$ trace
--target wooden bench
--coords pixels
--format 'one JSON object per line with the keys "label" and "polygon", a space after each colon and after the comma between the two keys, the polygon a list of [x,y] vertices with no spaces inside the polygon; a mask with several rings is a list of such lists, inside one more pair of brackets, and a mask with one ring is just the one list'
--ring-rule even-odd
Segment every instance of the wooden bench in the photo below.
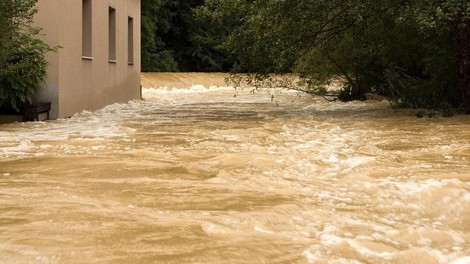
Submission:
{"label": "wooden bench", "polygon": [[38,103],[34,103],[26,105],[24,109],[24,115],[23,117],[24,121],[40,121],[38,116],[42,113],[46,113],[47,115],[47,121],[49,118],[49,112],[51,108],[51,103],[49,102],[36,102]]}

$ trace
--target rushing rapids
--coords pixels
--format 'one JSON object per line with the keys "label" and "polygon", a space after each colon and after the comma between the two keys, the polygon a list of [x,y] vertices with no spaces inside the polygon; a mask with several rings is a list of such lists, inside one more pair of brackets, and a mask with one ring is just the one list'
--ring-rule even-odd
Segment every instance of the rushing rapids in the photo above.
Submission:
{"label": "rushing rapids", "polygon": [[470,116],[419,119],[407,112],[395,112],[385,101],[336,103],[290,91],[265,89],[252,94],[249,89],[238,90],[228,87],[205,87],[194,83],[183,88],[162,87],[143,89],[144,100],[112,105],[95,112],[84,112],[69,118],[54,121],[0,125],[0,263],[427,263],[470,263]]}

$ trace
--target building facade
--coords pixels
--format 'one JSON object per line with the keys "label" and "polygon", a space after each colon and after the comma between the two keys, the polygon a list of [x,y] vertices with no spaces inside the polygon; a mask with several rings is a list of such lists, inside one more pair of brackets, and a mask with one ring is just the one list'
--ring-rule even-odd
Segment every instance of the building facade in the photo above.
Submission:
{"label": "building facade", "polygon": [[49,63],[47,82],[39,89],[37,101],[46,101],[52,103],[50,115],[52,119],[71,116],[84,110],[96,110],[113,103],[123,103],[140,97],[140,0],[39,0],[37,4],[38,12],[35,17],[35,24],[43,29],[42,34],[46,42],[52,46],[59,46],[58,52],[50,52],[45,56]]}

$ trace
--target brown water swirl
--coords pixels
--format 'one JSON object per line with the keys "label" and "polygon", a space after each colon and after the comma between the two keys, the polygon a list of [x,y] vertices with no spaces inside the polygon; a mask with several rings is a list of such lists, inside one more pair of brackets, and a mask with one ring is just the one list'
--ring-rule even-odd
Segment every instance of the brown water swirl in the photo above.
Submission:
{"label": "brown water swirl", "polygon": [[113,105],[96,112],[83,112],[69,119],[43,122],[0,125],[0,263],[457,263],[470,263],[470,116],[418,119],[407,111],[393,111],[386,102],[368,102],[334,103],[288,91],[262,90],[256,93],[224,87],[189,86],[185,89],[175,88],[144,89],[144,100]]}

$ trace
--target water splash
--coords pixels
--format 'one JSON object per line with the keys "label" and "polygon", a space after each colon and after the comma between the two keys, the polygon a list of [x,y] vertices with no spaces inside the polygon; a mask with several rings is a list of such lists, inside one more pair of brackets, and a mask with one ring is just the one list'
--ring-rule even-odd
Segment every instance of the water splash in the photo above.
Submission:
{"label": "water splash", "polygon": [[103,262],[173,263],[190,262],[379,263],[467,263],[470,255],[470,121],[468,115],[450,118],[418,119],[405,112],[395,112],[384,102],[333,103],[288,91],[278,91],[271,102],[272,91],[261,90],[256,93],[225,87],[188,86],[143,90],[144,100],[112,105],[95,112],[83,112],[70,118],[47,122],[9,124],[0,126],[0,262],[52,263]]}

